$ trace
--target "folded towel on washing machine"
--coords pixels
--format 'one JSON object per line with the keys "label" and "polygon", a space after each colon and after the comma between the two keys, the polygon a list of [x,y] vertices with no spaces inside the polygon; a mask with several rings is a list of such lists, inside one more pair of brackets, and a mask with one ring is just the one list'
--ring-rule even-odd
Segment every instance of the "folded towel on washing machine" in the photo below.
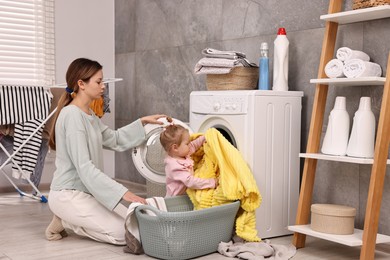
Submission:
{"label": "folded towel on washing machine", "polygon": [[[244,240],[254,242],[261,240],[257,235],[256,224],[255,211],[260,205],[262,199],[255,180],[250,169],[238,150],[216,129],[211,128],[206,131],[205,136],[207,141],[192,157],[194,161],[194,176],[201,178],[213,178],[217,177],[219,180],[219,185],[214,189],[197,190],[187,189],[187,193],[193,204],[195,209],[201,209],[224,204],[239,200],[241,201],[241,209],[237,215],[236,222],[236,234]],[[196,138],[197,134],[192,137]]]}
{"label": "folded towel on washing machine", "polygon": [[194,72],[197,74],[226,74],[230,73],[233,68],[237,66],[244,66],[241,64],[239,59],[233,59],[211,58],[207,58],[207,57],[199,60],[197,64],[195,66]]}

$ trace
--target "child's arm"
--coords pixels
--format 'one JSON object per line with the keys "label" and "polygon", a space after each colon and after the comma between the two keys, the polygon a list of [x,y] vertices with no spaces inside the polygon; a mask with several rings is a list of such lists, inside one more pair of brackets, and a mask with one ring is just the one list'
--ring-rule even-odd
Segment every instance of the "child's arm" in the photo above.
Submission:
{"label": "child's arm", "polygon": [[206,178],[208,179],[203,178],[199,178],[195,177],[186,170],[179,171],[179,170],[172,174],[174,179],[179,181],[183,183],[187,188],[198,189],[217,188],[215,187],[219,184],[218,183],[217,179],[213,178]]}
{"label": "child's arm", "polygon": [[200,136],[194,140],[190,142],[189,146],[190,148],[190,154],[192,154],[196,152],[204,143],[206,140],[205,141],[205,137],[206,136],[202,135]]}

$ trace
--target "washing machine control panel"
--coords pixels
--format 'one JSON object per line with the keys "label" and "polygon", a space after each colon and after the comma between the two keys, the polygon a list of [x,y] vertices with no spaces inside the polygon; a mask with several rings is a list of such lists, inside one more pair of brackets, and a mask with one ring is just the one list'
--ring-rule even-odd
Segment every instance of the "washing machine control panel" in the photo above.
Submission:
{"label": "washing machine control panel", "polygon": [[203,96],[192,99],[191,106],[191,111],[196,113],[205,114],[243,114],[247,113],[248,102],[246,97],[234,96]]}

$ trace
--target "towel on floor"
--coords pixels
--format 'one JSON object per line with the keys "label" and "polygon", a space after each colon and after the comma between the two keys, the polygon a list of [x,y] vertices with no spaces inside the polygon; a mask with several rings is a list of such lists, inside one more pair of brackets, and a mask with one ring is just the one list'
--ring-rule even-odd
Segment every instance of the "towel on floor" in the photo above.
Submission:
{"label": "towel on floor", "polygon": [[296,248],[291,244],[287,246],[283,245],[271,244],[269,240],[264,241],[266,242],[236,242],[230,241],[226,243],[222,241],[218,246],[218,252],[223,255],[229,257],[236,257],[241,259],[254,260],[268,259],[271,260],[287,260],[293,257],[296,253]]}
{"label": "towel on floor", "polygon": [[370,59],[370,57],[365,53],[361,51],[355,50],[353,50],[347,47],[342,47],[337,50],[336,55],[337,59],[338,59],[344,62],[351,59],[360,59],[364,61],[369,61]]}
{"label": "towel on floor", "polygon": [[[125,231],[126,229],[125,235],[126,245],[123,250],[127,253],[138,254],[142,254],[143,252],[142,244],[141,244],[137,217],[136,219],[135,208],[144,204],[138,203],[131,203],[128,208],[126,217],[125,222]],[[160,197],[154,197],[146,199],[147,204],[156,208],[162,211],[167,211],[167,210],[164,198]],[[156,216],[153,212],[149,210],[146,210],[146,214]]]}
{"label": "towel on floor", "polygon": [[358,59],[352,59],[347,61],[344,64],[343,72],[347,78],[372,77],[380,77],[382,74],[382,70],[379,64]]}
{"label": "towel on floor", "polygon": [[338,59],[332,59],[326,64],[325,69],[325,73],[328,77],[329,78],[338,78],[345,77],[345,76],[343,72],[344,63],[340,60]]}
{"label": "towel on floor", "polygon": [[[241,207],[237,215],[236,222],[236,234],[240,237],[247,241],[256,242],[261,240],[257,235],[255,210],[259,207],[262,199],[255,180],[251,171],[246,162],[242,157],[240,153],[219,131],[214,128],[210,128],[205,132],[206,142],[197,152],[192,155],[194,162],[194,176],[201,178],[219,178],[219,185],[214,189],[195,190],[191,189],[187,189],[187,193],[193,204],[195,209],[201,209],[224,204],[239,200],[241,201]],[[197,138],[194,134],[191,138]]]}

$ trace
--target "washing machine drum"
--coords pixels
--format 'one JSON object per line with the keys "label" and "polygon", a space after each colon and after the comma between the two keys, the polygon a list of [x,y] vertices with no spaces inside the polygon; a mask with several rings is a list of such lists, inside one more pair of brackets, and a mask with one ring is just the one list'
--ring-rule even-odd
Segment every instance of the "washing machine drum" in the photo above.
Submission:
{"label": "washing machine drum", "polygon": [[[148,180],[154,183],[161,184],[165,184],[165,169],[164,160],[166,153],[160,142],[160,134],[163,130],[165,126],[169,124],[165,118],[160,120],[165,123],[164,125],[148,124],[145,127],[146,137],[146,141],[139,146],[133,148],[132,153],[132,158],[135,166],[140,174]],[[188,125],[174,118],[172,123],[183,126],[189,130],[190,134],[194,133],[193,132]]]}

